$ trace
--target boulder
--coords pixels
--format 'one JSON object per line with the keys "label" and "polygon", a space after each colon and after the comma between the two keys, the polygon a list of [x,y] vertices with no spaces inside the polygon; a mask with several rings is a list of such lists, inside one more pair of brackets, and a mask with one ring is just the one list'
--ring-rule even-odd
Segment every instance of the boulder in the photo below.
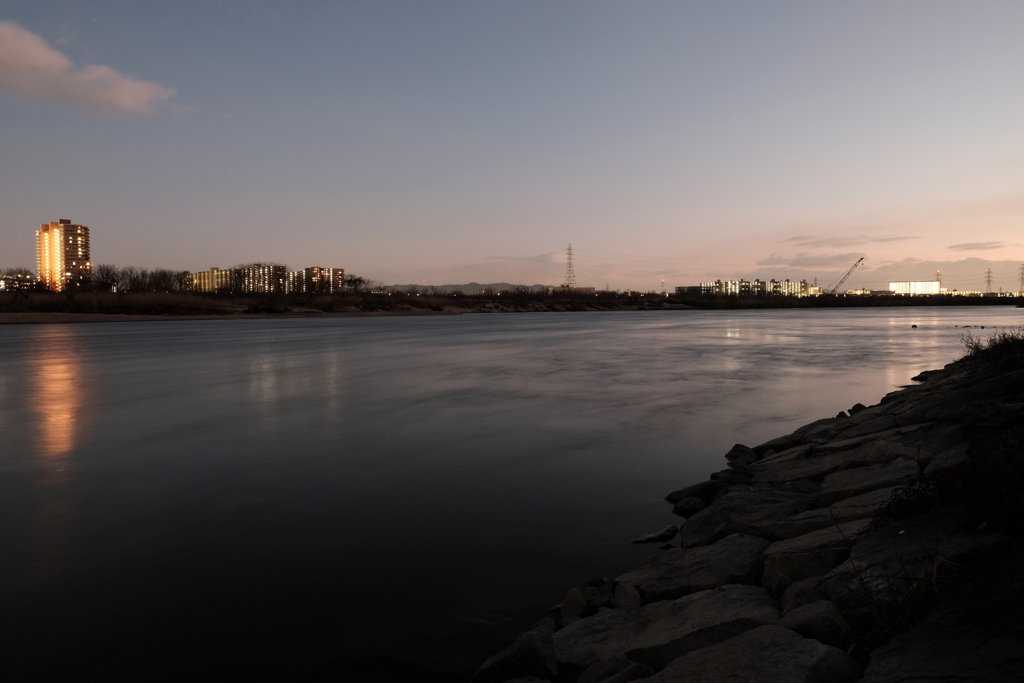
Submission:
{"label": "boulder", "polygon": [[752,448],[758,455],[762,456],[771,449],[777,452],[781,452],[799,445],[802,443],[802,436],[795,434],[791,434],[775,438]]}
{"label": "boulder", "polygon": [[785,589],[780,599],[780,605],[784,615],[797,608],[814,602],[821,599],[827,598],[828,594],[822,576],[816,576],[793,582]]}
{"label": "boulder", "polygon": [[850,450],[831,453],[814,451],[803,457],[778,458],[757,462],[749,468],[752,484],[774,484],[803,479],[821,481],[828,475],[838,471],[857,467],[891,462],[901,456],[916,457],[918,450],[884,439],[864,443]]}
{"label": "boulder", "polygon": [[673,525],[670,525],[661,530],[661,531],[639,537],[633,540],[632,543],[636,544],[641,543],[648,543],[661,542],[670,540],[678,534],[679,528]]}
{"label": "boulder", "polygon": [[758,461],[758,455],[753,449],[741,444],[735,444],[725,456],[730,467],[745,466]]}
{"label": "boulder", "polygon": [[966,463],[968,459],[968,454],[969,442],[966,441],[933,457],[928,465],[925,469],[925,476],[933,474],[939,470],[960,465]]}
{"label": "boulder", "polygon": [[790,582],[825,574],[847,558],[856,539],[868,522],[867,520],[858,520],[821,529],[793,538],[772,543],[764,552],[764,571],[761,584],[771,589],[777,575],[784,574]]}
{"label": "boulder", "polygon": [[831,602],[824,600],[819,600],[809,604],[798,607],[785,614],[780,624],[794,631],[807,638],[811,638],[828,645],[836,647],[844,651],[849,651],[855,644],[854,636],[849,626],[836,607]]}
{"label": "boulder", "polygon": [[620,657],[598,661],[586,668],[580,677],[577,683],[627,683],[649,677],[654,674],[654,670],[645,665],[639,664],[625,658]]}
{"label": "boulder", "polygon": [[1024,623],[1020,618],[1020,608],[1024,603],[1024,586],[1017,583],[1000,587],[982,586],[966,589],[929,615],[914,630],[896,636],[887,644],[876,649],[872,654],[863,679],[864,683],[901,683],[905,682],[936,683],[967,681],[983,683],[1010,683],[1024,680]]}
{"label": "boulder", "polygon": [[695,497],[689,497],[683,499],[676,503],[672,511],[675,514],[685,518],[691,517],[702,509],[708,505],[701,498]]}
{"label": "boulder", "polygon": [[579,588],[573,587],[567,593],[561,604],[559,611],[559,615],[563,626],[574,622],[582,618],[588,614],[589,608],[587,601],[582,592]]}
{"label": "boulder", "polygon": [[477,671],[472,678],[472,683],[502,683],[511,679],[533,676],[542,679],[550,679],[558,673],[552,633],[531,630],[524,633],[509,647],[487,660]]}
{"label": "boulder", "polygon": [[708,546],[684,549],[673,549],[648,559],[642,567],[619,577],[617,583],[623,585],[630,585],[636,588],[645,603],[678,598],[682,596],[728,584],[754,584],[759,578],[762,552],[770,545],[767,540],[737,532]]}
{"label": "boulder", "polygon": [[564,663],[572,667],[586,667],[602,659],[625,657],[658,670],[680,655],[712,645],[759,626],[776,622],[780,617],[777,603],[763,588],[743,585],[729,585],[715,589],[692,594],[676,600],[655,602],[633,610],[601,610],[594,616],[574,622],[554,634],[555,653],[560,664]]}
{"label": "boulder", "polygon": [[775,625],[766,625],[746,632],[731,639],[677,658],[662,671],[649,679],[649,683],[726,683],[854,683],[861,677],[861,667],[841,650],[803,637],[790,629]]}
{"label": "boulder", "polygon": [[709,480],[672,492],[665,497],[665,500],[670,503],[675,504],[684,499],[694,497],[701,499],[705,504],[709,503],[719,495],[725,492],[728,487],[725,483],[715,480]]}
{"label": "boulder", "polygon": [[869,492],[833,503],[830,507],[818,508],[792,516],[789,522],[794,531],[800,530],[804,533],[860,519],[870,519],[880,507],[888,501],[894,491],[899,487],[891,486]]}
{"label": "boulder", "polygon": [[752,476],[746,467],[738,466],[734,468],[729,468],[716,472],[711,475],[711,480],[718,481],[729,486],[749,484]]}
{"label": "boulder", "polygon": [[828,505],[844,499],[886,487],[897,486],[915,481],[921,473],[916,461],[907,457],[901,457],[891,463],[867,466],[838,471],[825,477],[821,487],[821,504]]}
{"label": "boulder", "polygon": [[860,403],[856,403],[855,405],[851,407],[848,411],[851,417],[855,415],[860,412],[864,411],[867,407]]}
{"label": "boulder", "polygon": [[855,544],[848,559],[823,577],[822,582],[828,598],[839,608],[855,628],[862,626],[852,621],[852,614],[862,608],[870,607],[869,602],[889,603],[903,599],[922,578],[932,576],[942,561],[964,565],[1007,544],[1009,539],[960,505],[939,509],[897,522],[875,533],[865,536]]}
{"label": "boulder", "polygon": [[786,490],[780,487],[736,487],[687,520],[680,531],[681,547],[686,548],[710,544],[735,533],[742,533],[759,536],[772,540],[780,540],[775,528],[780,529],[793,516],[818,506],[817,485],[807,481],[805,486]]}
{"label": "boulder", "polygon": [[[873,418],[852,426],[842,432],[843,439],[850,439],[856,437],[878,433],[893,429],[899,426],[896,420],[891,415],[886,415]],[[850,422],[855,422],[852,418]]]}
{"label": "boulder", "polygon": [[631,585],[625,584],[616,584],[613,590],[612,599],[612,607],[616,609],[625,610],[635,609],[642,606],[643,602],[639,592],[636,588]]}

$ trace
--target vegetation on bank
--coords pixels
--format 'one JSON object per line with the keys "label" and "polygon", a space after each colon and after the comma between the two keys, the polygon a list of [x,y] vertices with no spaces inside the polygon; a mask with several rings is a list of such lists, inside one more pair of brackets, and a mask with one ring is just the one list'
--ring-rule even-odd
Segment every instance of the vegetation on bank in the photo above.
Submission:
{"label": "vegetation on bank", "polygon": [[[705,310],[941,306],[1018,305],[1013,298],[824,296],[803,298],[761,296],[757,297],[665,296],[655,293],[633,293],[599,292],[595,294],[557,293],[550,294],[526,288],[469,295],[413,287],[400,291],[366,291],[363,278],[357,278],[359,290],[333,294],[289,294],[197,293],[178,289],[170,272],[127,268],[121,270],[116,292],[109,288],[82,289],[58,293],[45,291],[0,292],[0,313],[90,313],[144,315],[271,314],[446,312],[502,311],[511,312],[698,309]],[[1022,363],[1018,353],[1000,357],[1003,364]],[[1011,347],[998,340],[993,347],[999,355]],[[122,282],[132,283],[126,288],[120,287]]]}

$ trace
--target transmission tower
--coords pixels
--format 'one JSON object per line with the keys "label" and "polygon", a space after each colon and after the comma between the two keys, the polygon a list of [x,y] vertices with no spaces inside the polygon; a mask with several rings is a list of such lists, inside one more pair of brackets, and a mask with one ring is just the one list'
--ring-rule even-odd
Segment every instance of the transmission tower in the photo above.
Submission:
{"label": "transmission tower", "polygon": [[986,293],[992,293],[993,274],[990,267],[986,272],[985,280],[986,284]]}
{"label": "transmission tower", "polygon": [[576,288],[576,279],[573,262],[573,255],[571,243],[567,246],[566,255],[566,267],[563,287],[574,289]]}
{"label": "transmission tower", "polygon": [[937,269],[935,277],[935,281],[941,284],[941,271]]}
{"label": "transmission tower", "polygon": [[1024,264],[1022,264],[1019,270],[1019,296],[1024,296]]}

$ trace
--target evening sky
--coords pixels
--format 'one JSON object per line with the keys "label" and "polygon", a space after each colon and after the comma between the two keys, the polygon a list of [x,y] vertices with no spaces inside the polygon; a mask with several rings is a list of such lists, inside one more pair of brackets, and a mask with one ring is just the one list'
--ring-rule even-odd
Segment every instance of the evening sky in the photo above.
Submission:
{"label": "evening sky", "polygon": [[580,284],[648,289],[733,277],[834,278],[863,255],[869,264],[849,284],[883,287],[889,279],[931,279],[939,268],[948,287],[983,289],[985,268],[993,268],[997,286],[1015,290],[1024,247],[1024,4],[1012,2],[345,2],[47,2],[4,2],[0,19],[0,268],[34,264],[32,232],[42,222],[66,218],[92,227],[94,261],[195,270],[259,260],[338,267],[388,283],[560,283],[566,243],[573,243]]}

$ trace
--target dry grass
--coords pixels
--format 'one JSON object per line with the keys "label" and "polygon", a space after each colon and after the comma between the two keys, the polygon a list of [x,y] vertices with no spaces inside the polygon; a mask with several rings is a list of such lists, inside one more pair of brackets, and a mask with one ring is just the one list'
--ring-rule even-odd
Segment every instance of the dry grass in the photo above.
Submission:
{"label": "dry grass", "polygon": [[994,333],[987,338],[975,337],[969,332],[964,336],[962,342],[966,353],[957,361],[964,373],[978,375],[997,375],[1024,369],[1024,327],[1016,327]]}

